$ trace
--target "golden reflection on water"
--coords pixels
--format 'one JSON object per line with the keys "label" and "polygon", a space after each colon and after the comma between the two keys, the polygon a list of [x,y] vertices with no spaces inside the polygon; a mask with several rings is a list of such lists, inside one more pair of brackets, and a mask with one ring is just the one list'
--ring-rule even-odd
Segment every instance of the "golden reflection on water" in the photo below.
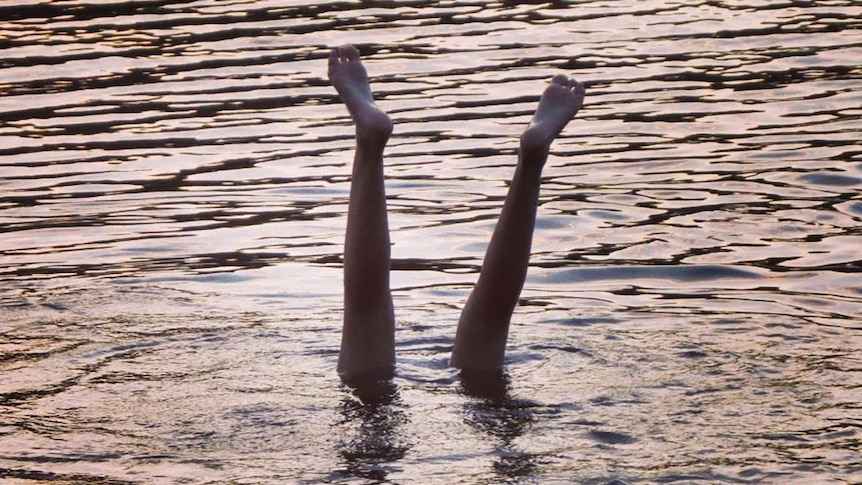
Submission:
{"label": "golden reflection on water", "polygon": [[[686,481],[717,483],[847,483],[857,468],[860,334],[859,236],[862,174],[858,144],[860,129],[859,6],[850,1],[786,5],[750,0],[744,2],[530,3],[297,4],[293,2],[101,3],[0,3],[0,231],[0,437],[0,478],[23,483],[319,483],[622,483]],[[379,101],[398,124],[387,154],[387,187],[391,215],[399,374],[393,381],[366,390],[341,386],[334,372],[340,324],[340,261],[353,130],[323,70],[328,48],[345,42],[360,45]],[[588,83],[587,106],[557,142],[545,174],[532,266],[512,330],[507,374],[493,379],[462,379],[445,366],[459,308],[472,282],[512,171],[518,136],[549,77],[563,69]]]}

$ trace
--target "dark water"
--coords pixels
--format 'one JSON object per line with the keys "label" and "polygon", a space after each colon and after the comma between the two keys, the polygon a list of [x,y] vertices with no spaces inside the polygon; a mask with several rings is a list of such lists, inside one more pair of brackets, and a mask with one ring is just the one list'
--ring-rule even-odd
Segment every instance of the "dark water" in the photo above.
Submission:
{"label": "dark water", "polygon": [[[862,484],[862,284],[860,280],[862,208],[862,3],[855,1],[582,1],[546,3],[209,1],[0,2],[0,478],[5,483],[586,483],[725,483]],[[398,123],[386,160],[398,328],[399,376],[392,382],[345,389],[334,372],[340,334],[341,254],[353,129],[325,74],[327,49],[345,42],[361,47],[380,103]],[[548,78],[563,70],[588,83],[587,105],[555,145],[545,173],[532,266],[512,328],[507,375],[500,380],[460,379],[446,364],[458,313],[473,280],[512,172],[517,139]]]}

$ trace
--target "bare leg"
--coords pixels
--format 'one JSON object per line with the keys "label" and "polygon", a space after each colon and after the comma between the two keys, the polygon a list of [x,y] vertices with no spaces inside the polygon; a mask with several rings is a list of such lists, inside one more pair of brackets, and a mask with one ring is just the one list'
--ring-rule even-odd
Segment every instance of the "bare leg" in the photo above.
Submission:
{"label": "bare leg", "polygon": [[352,175],[344,253],[344,315],[342,339],[338,365],[338,372],[348,378],[370,373],[391,376],[395,362],[394,339],[394,314],[389,282],[390,258],[390,244],[383,174],[383,152],[393,128],[390,118],[374,104],[366,71],[359,58],[359,52],[354,46],[342,46],[332,50],[329,59],[328,76],[347,107],[356,127],[356,149]]}
{"label": "bare leg", "polygon": [[468,299],[460,318],[450,364],[454,367],[469,370],[490,370],[502,368],[510,320],[524,283],[529,262],[533,229],[534,229],[542,168],[547,160],[551,143],[582,106],[585,94],[584,86],[579,82],[558,74],[543,93],[534,117],[521,137],[518,162],[500,217],[488,247],[478,281]]}

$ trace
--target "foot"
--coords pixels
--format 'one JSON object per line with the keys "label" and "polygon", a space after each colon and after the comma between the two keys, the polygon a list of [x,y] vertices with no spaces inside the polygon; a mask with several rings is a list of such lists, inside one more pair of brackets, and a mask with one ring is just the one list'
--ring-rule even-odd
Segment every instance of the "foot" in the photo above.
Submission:
{"label": "foot", "polygon": [[369,145],[365,148],[383,148],[392,132],[393,126],[391,119],[374,103],[365,68],[361,62],[358,49],[350,44],[332,49],[329,57],[328,76],[346,106],[356,126],[357,138],[360,144]]}
{"label": "foot", "polygon": [[522,155],[536,156],[540,158],[547,153],[552,142],[584,104],[585,90],[583,83],[560,74],[553,78],[541,97],[538,107],[528,127],[520,138]]}

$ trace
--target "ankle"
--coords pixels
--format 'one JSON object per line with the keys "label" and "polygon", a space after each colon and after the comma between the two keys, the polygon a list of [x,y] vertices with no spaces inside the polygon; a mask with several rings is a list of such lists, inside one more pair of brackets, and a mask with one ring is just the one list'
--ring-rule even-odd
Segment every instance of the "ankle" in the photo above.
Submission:
{"label": "ankle", "polygon": [[357,129],[356,138],[356,146],[357,152],[362,154],[366,158],[378,158],[382,157],[384,151],[388,141],[389,136],[381,133],[375,133],[361,132]]}
{"label": "ankle", "polygon": [[522,142],[519,148],[518,155],[518,164],[522,169],[534,171],[541,173],[542,170],[549,156],[549,145],[536,145],[526,144]]}
{"label": "ankle", "polygon": [[529,126],[520,137],[520,153],[532,156],[547,156],[553,137],[548,137],[546,133],[534,126]]}
{"label": "ankle", "polygon": [[366,115],[362,118],[355,119],[356,123],[356,136],[358,145],[362,148],[370,152],[382,151],[387,143],[393,131],[393,123],[388,115],[379,110],[375,110],[364,114]]}

